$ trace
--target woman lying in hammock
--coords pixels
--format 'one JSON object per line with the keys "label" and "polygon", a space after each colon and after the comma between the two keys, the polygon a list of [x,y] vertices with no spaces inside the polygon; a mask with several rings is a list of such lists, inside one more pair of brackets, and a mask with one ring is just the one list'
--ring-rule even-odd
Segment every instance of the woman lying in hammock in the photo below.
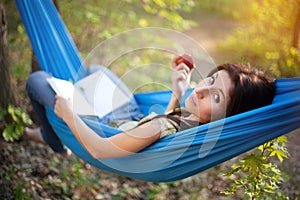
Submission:
{"label": "woman lying in hammock", "polygon": [[41,128],[31,129],[26,127],[25,134],[31,139],[48,145],[56,152],[66,155],[71,154],[64,147],[50,125],[46,117],[45,106],[54,107],[54,112],[58,116],[66,123],[82,146],[96,159],[105,159],[126,156],[139,151],[165,136],[176,132],[230,116],[267,105],[271,103],[275,94],[275,88],[274,81],[265,76],[264,72],[260,70],[247,65],[237,64],[226,64],[220,65],[214,70],[210,72],[206,78],[196,85],[193,91],[185,101],[185,108],[179,109],[181,99],[188,88],[190,81],[191,74],[193,70],[184,63],[176,64],[177,56],[172,62],[172,83],[173,87],[172,96],[166,111],[166,115],[157,115],[153,113],[139,121],[136,126],[108,138],[101,137],[85,124],[80,117],[72,112],[72,102],[54,94],[45,79],[50,76],[44,72],[37,72],[31,75],[27,82],[27,90],[33,106],[41,124]]}

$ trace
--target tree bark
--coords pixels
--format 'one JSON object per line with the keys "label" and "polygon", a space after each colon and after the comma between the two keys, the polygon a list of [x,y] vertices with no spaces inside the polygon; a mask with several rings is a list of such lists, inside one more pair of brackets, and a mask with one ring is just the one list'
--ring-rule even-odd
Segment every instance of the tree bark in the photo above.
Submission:
{"label": "tree bark", "polygon": [[33,51],[32,50],[31,65],[31,72],[39,71],[40,70],[40,66]]}
{"label": "tree bark", "polygon": [[5,9],[2,3],[2,1],[0,1],[0,75],[1,79],[0,96],[0,108],[5,108],[10,104],[17,105],[18,101],[17,90],[16,82],[14,77],[12,73],[12,71],[9,60],[8,48],[7,37],[7,23]]}
{"label": "tree bark", "polygon": [[297,5],[297,9],[296,18],[294,26],[293,35],[292,43],[292,47],[298,48],[299,46],[299,42],[300,26],[300,2],[298,2]]}
{"label": "tree bark", "polygon": [[55,6],[59,13],[62,13],[60,11],[59,4],[58,0],[52,0]]}

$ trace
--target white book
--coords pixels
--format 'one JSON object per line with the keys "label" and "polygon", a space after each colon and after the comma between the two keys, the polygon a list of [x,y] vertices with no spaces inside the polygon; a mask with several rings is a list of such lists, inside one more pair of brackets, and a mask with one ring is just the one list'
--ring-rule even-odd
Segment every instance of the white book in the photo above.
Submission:
{"label": "white book", "polygon": [[53,77],[47,79],[48,82],[57,95],[61,96],[65,98],[70,98],[73,103],[73,111],[79,115],[92,115],[102,117],[120,107],[125,105],[129,103],[132,93],[123,90],[102,71],[98,71],[82,79],[74,84],[68,81],[60,79]]}

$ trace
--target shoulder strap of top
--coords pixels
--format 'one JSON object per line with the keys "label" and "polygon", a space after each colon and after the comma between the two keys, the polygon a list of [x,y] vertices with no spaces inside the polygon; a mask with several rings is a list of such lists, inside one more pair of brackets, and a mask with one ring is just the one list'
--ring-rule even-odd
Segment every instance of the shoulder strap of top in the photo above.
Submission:
{"label": "shoulder strap of top", "polygon": [[201,125],[201,123],[197,121],[189,120],[185,119],[181,119],[181,117],[177,117],[173,115],[186,116],[188,116],[192,113],[190,113],[186,110],[183,108],[175,108],[175,109],[171,111],[166,114],[157,115],[157,116],[152,119],[159,118],[166,118],[176,123],[177,126],[174,125],[177,131],[181,131],[194,127]]}

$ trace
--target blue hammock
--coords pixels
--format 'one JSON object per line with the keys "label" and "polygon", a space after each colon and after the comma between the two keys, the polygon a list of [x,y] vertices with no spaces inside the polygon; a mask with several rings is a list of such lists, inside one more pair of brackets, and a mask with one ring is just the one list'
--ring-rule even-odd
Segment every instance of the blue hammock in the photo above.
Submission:
{"label": "blue hammock", "polygon": [[[92,158],[76,139],[64,122],[56,116],[51,108],[47,108],[47,116],[56,133],[64,144],[83,160],[98,168],[121,175],[141,180],[157,182],[166,182],[179,180],[193,175],[234,157],[266,142],[300,127],[300,78],[276,79],[277,92],[272,105],[261,108],[187,130],[165,137],[138,153],[125,157],[106,160],[96,160]],[[34,51],[41,68],[57,77],[68,80],[75,80],[86,75],[85,69],[81,67],[82,62],[75,46],[61,18],[50,0],[16,0],[17,6],[26,29]],[[135,98],[143,112],[147,114],[151,106],[157,104],[166,106],[171,95],[170,91],[156,92],[134,94]],[[98,133],[107,137],[119,133],[120,130],[85,119],[86,124]]]}

